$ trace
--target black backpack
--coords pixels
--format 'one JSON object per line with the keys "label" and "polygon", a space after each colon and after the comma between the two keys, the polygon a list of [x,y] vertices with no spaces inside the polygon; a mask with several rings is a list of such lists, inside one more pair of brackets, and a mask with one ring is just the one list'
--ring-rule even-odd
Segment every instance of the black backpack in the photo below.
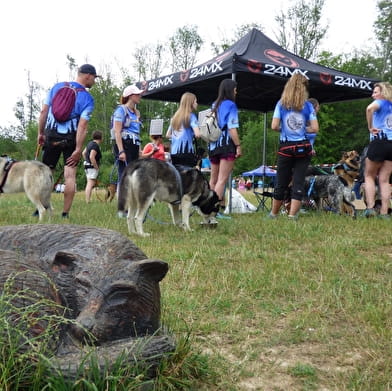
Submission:
{"label": "black backpack", "polygon": [[59,89],[55,94],[53,98],[51,103],[52,111],[53,115],[57,122],[63,123],[69,120],[73,109],[75,105],[77,93],[80,91],[85,91],[85,88],[77,88],[73,86],[69,83],[65,82],[64,86]]}

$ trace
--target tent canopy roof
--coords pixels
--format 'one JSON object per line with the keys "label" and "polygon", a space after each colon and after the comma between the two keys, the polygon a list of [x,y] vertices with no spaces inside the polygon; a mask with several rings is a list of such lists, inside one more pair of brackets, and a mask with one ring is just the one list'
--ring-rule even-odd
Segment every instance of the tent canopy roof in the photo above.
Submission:
{"label": "tent canopy roof", "polygon": [[276,170],[264,165],[261,165],[261,166],[250,171],[249,171],[242,173],[242,176],[261,176],[259,177],[266,176],[276,176],[277,171]]}
{"label": "tent canopy roof", "polygon": [[238,84],[238,91],[236,102],[239,108],[263,112],[272,111],[280,97],[287,79],[295,72],[301,72],[309,78],[309,96],[318,99],[320,103],[324,103],[365,98],[370,98],[375,80],[356,75],[346,73],[310,62],[285,50],[257,29],[252,30],[224,52],[208,61],[191,69],[143,82],[138,82],[138,86],[145,89],[144,98],[165,101],[179,102],[183,93],[189,91],[195,94],[200,104],[210,105],[216,99],[220,82],[226,78],[232,78],[233,73]]}

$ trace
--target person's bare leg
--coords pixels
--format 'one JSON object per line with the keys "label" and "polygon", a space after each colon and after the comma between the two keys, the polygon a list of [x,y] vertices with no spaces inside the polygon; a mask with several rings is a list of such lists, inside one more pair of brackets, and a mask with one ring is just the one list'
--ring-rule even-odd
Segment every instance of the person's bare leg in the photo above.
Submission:
{"label": "person's bare leg", "polygon": [[379,170],[383,162],[375,162],[370,160],[366,157],[366,165],[364,177],[365,179],[365,185],[364,183],[366,198],[366,205],[367,209],[374,208],[375,203],[376,187],[375,181]]}
{"label": "person's bare leg", "polygon": [[278,214],[283,203],[283,201],[279,200],[273,199],[272,204],[271,213],[269,213],[273,216],[279,215]]}
{"label": "person's bare leg", "polygon": [[96,184],[96,180],[92,179],[87,179],[87,184],[85,189],[85,193],[86,203],[89,203],[91,199],[91,197],[92,191]]}
{"label": "person's bare leg", "polygon": [[69,213],[69,210],[70,211],[75,194],[76,188],[76,173],[77,167],[73,167],[65,166],[64,169],[64,178],[65,182],[64,197],[64,204],[63,213]]}
{"label": "person's bare leg", "polygon": [[389,182],[392,171],[392,161],[384,161],[379,171],[378,180],[381,200],[382,206],[381,204],[380,215],[384,215],[388,214],[388,210],[390,206],[391,194],[391,186]]}
{"label": "person's bare leg", "polygon": [[218,196],[220,200],[223,200],[225,195],[224,193],[226,184],[233,169],[234,165],[234,160],[230,161],[222,159],[220,162],[219,167],[218,177],[214,189]]}
{"label": "person's bare leg", "polygon": [[209,184],[211,189],[215,191],[215,187],[218,179],[219,171],[219,164],[211,164],[211,168]]}
{"label": "person's bare leg", "polygon": [[298,200],[292,199],[291,202],[289,214],[289,215],[287,216],[292,217],[296,216],[300,209],[302,204],[302,202]]}

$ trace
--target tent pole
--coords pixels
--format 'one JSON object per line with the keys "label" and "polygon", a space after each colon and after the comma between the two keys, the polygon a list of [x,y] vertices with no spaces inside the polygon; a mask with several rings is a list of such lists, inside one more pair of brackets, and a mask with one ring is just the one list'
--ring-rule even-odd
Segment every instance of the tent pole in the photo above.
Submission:
{"label": "tent pole", "polygon": [[264,112],[264,122],[263,139],[262,160],[262,164],[264,168],[263,173],[263,186],[262,188],[264,193],[265,187],[265,176],[266,158],[266,139],[267,121],[267,114],[268,113]]}

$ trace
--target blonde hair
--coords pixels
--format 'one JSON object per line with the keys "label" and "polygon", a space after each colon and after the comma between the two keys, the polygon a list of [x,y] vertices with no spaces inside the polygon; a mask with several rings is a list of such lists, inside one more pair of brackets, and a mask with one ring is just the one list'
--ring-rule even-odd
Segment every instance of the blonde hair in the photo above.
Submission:
{"label": "blonde hair", "polygon": [[385,99],[391,101],[392,103],[392,85],[388,82],[380,82],[374,84],[374,87],[379,87],[380,89],[381,94]]}
{"label": "blonde hair", "polygon": [[283,92],[281,96],[281,104],[287,109],[298,111],[302,110],[305,102],[308,98],[308,79],[300,73],[294,73],[291,77],[286,83]]}
{"label": "blonde hair", "polygon": [[182,96],[180,102],[179,107],[176,112],[173,116],[171,121],[171,125],[172,129],[177,131],[181,129],[182,126],[186,128],[190,126],[190,115],[193,110],[193,106],[196,99],[196,97],[193,93],[185,92]]}

